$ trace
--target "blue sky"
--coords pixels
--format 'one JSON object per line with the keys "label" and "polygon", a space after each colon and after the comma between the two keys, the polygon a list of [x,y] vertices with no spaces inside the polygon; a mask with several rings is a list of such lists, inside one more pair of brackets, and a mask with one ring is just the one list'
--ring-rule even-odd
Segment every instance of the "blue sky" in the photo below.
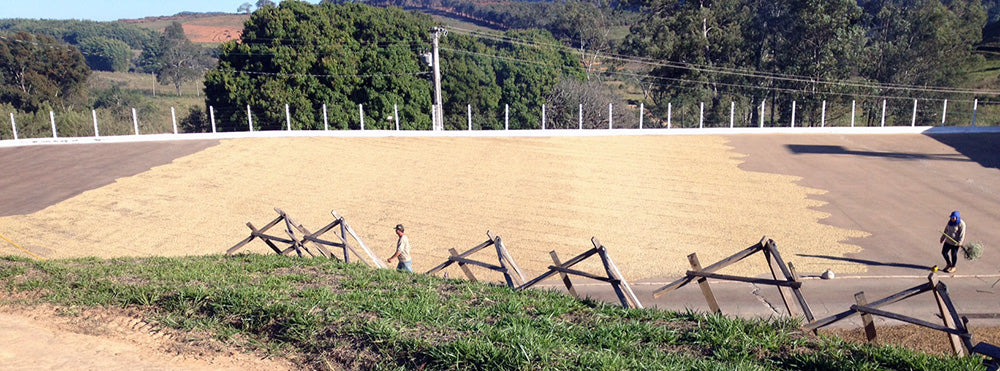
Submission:
{"label": "blue sky", "polygon": [[[0,18],[62,19],[78,19],[100,21],[111,21],[121,19],[143,18],[149,16],[167,16],[186,11],[195,12],[220,12],[235,13],[238,7],[244,3],[256,4],[256,0],[0,0]],[[310,0],[310,3],[318,4],[319,0]]]}

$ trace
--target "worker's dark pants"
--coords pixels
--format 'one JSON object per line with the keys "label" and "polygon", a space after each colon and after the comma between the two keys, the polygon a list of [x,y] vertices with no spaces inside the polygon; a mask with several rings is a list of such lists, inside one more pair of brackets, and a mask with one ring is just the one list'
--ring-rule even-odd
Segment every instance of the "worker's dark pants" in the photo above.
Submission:
{"label": "worker's dark pants", "polygon": [[956,266],[957,262],[957,254],[959,247],[948,242],[945,242],[942,247],[942,254],[945,260],[947,265],[952,267]]}

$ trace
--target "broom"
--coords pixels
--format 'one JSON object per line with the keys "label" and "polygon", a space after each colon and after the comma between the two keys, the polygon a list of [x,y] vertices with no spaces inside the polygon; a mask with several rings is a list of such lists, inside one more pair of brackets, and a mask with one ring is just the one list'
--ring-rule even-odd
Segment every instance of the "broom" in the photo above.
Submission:
{"label": "broom", "polygon": [[[967,244],[961,246],[964,257],[968,260],[972,261],[977,259],[981,257],[983,253],[984,247],[983,243],[980,241],[974,241]],[[958,242],[943,232],[940,232],[950,240],[953,244],[958,245]]]}

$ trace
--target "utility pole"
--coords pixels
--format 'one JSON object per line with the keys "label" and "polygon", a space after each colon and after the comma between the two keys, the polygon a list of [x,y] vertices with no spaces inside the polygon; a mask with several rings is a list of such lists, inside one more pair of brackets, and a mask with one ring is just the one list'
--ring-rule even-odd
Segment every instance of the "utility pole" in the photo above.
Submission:
{"label": "utility pole", "polygon": [[436,108],[433,113],[434,117],[432,117],[432,129],[436,131],[444,130],[443,119],[443,109],[441,89],[440,61],[439,54],[439,37],[444,34],[446,34],[446,30],[444,28],[436,27],[431,30],[433,33],[433,56],[432,65],[434,77],[434,102]]}

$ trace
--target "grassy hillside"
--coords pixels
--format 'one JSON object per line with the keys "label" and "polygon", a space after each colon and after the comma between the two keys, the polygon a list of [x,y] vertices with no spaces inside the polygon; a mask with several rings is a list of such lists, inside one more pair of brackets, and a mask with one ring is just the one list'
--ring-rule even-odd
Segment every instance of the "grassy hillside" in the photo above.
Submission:
{"label": "grassy hillside", "polygon": [[322,259],[301,259],[272,255],[244,255],[173,258],[93,259],[34,261],[12,257],[0,258],[1,306],[49,304],[72,308],[105,306],[145,313],[146,320],[163,326],[221,339],[236,348],[262,350],[289,358],[305,369],[593,369],[782,370],[786,369],[859,370],[894,369],[931,370],[973,370],[979,368],[979,357],[956,358],[929,355],[899,348],[848,343],[833,337],[814,337],[798,332],[796,323],[787,320],[753,321],[692,313],[674,313],[651,309],[629,310],[540,290],[515,292],[503,287],[345,264]]}

